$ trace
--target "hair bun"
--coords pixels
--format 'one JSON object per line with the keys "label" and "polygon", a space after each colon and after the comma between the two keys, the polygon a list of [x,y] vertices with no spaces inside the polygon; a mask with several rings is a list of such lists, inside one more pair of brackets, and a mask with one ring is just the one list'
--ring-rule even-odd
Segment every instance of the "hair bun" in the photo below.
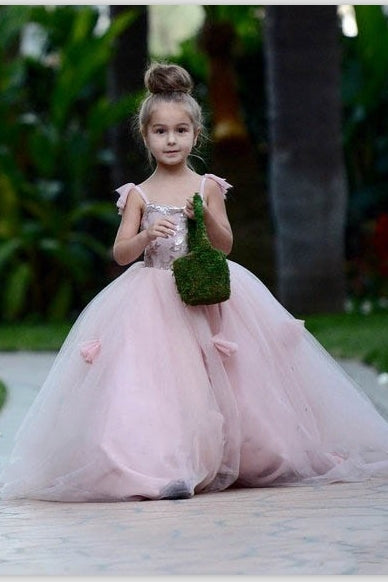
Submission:
{"label": "hair bun", "polygon": [[188,72],[178,65],[172,64],[155,63],[149,67],[145,74],[144,80],[145,86],[149,92],[153,94],[162,93],[166,93],[181,92],[190,94],[193,88],[193,82]]}

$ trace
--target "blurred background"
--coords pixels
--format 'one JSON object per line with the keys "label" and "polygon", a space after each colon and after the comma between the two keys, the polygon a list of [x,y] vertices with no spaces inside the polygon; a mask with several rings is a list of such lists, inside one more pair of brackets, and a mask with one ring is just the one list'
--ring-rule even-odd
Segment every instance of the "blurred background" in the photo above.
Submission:
{"label": "blurred background", "polygon": [[151,171],[141,144],[130,123],[143,95],[143,73],[150,60],[169,60],[187,67],[195,82],[195,96],[203,108],[209,137],[193,162],[198,173],[213,172],[234,184],[226,204],[236,240],[231,257],[256,274],[292,314],[387,313],[388,304],[388,6],[352,5],[329,6],[169,5],[113,6],[106,5],[1,5],[0,14],[0,324],[72,322],[91,298],[123,271],[112,261],[111,250],[119,220],[114,189],[125,182],[142,182]]}

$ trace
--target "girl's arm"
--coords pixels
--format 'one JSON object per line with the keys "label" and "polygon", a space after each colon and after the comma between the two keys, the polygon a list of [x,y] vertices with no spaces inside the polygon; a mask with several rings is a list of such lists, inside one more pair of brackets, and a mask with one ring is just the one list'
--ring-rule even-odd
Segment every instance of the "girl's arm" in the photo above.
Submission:
{"label": "girl's arm", "polygon": [[[204,216],[204,220],[209,238],[213,246],[228,255],[231,252],[233,244],[233,235],[227,214],[223,195],[217,183],[213,182],[209,182],[206,186],[206,190],[203,203]],[[190,198],[186,205],[186,215],[190,218],[194,217],[192,200]]]}
{"label": "girl's arm", "polygon": [[141,200],[136,191],[131,191],[128,196],[120,225],[118,229],[113,248],[113,258],[119,265],[124,266],[134,261],[141,255],[148,244],[157,237],[167,238],[175,232],[175,224],[167,218],[162,218],[157,220],[147,229],[139,232],[141,220],[144,204]]}

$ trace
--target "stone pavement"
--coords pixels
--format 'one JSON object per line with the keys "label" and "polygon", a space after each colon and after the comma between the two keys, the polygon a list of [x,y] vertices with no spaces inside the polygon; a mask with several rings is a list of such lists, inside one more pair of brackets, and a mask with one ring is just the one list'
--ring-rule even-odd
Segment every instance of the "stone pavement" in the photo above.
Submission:
{"label": "stone pavement", "polygon": [[[188,500],[103,503],[62,503],[24,500],[0,502],[0,575],[69,576],[204,575],[383,575],[388,573],[388,481],[377,479],[365,483],[335,484],[329,486],[247,489],[200,495]],[[0,352],[0,379],[8,385],[10,396],[0,415],[0,460],[9,454],[14,434],[52,364],[55,354],[47,353]],[[388,417],[388,387],[386,375],[378,376],[373,369],[351,361],[340,361],[348,373],[356,379],[384,416]]]}

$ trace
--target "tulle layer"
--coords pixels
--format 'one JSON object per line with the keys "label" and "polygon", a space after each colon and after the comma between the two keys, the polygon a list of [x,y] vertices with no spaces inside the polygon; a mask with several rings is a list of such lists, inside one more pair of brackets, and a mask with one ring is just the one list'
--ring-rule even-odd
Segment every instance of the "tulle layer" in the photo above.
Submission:
{"label": "tulle layer", "polygon": [[388,476],[388,424],[352,381],[304,327],[303,322],[293,318],[254,275],[238,264],[229,260],[232,291],[231,299],[221,305],[189,307],[184,305],[177,294],[171,271],[144,267],[143,263],[136,263],[101,292],[82,312],[63,345],[45,382],[17,434],[12,456],[0,475],[2,498],[31,498],[67,501],[157,499],[225,489],[233,484],[250,487],[358,480],[374,476]]}

